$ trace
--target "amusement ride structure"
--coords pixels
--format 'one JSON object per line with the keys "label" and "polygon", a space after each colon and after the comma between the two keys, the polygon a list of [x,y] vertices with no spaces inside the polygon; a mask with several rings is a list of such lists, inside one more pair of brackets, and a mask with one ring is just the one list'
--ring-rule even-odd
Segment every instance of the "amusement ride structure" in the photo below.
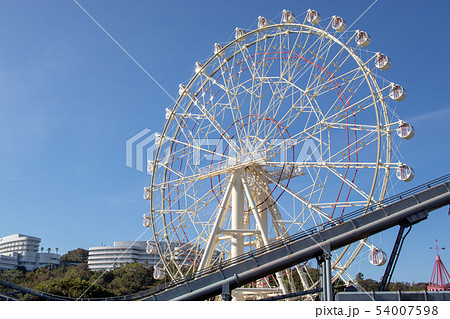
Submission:
{"label": "amusement ride structure", "polygon": [[[411,139],[414,135],[414,127],[398,118],[388,101],[401,102],[406,96],[406,90],[400,85],[385,80],[378,74],[391,67],[391,60],[384,53],[368,51],[371,38],[366,31],[347,31],[345,19],[336,16],[323,20],[317,11],[310,10],[300,19],[284,9],[280,22],[273,22],[263,17],[258,18],[257,27],[252,30],[236,28],[234,41],[214,45],[214,55],[205,61],[195,64],[195,75],[186,83],[179,86],[179,96],[172,109],[166,109],[166,125],[155,141],[158,147],[153,161],[148,162],[148,170],[152,175],[150,185],[144,189],[144,198],[150,201],[150,210],[144,217],[144,226],[151,227],[154,236],[148,242],[148,253],[157,252],[162,260],[155,273],[156,278],[180,279],[279,240],[285,240],[302,231],[343,217],[351,210],[360,209],[363,215],[366,208],[384,199],[392,172],[400,181],[410,182],[414,176],[414,171],[396,158],[395,139]],[[316,288],[320,282],[312,277],[307,261],[233,291],[234,299],[252,299]],[[331,267],[333,282],[339,279],[347,283],[352,280],[346,271],[364,247],[369,248],[371,264],[382,265],[386,262],[386,254],[368,239],[364,238],[333,252]],[[294,276],[302,283],[299,288]]]}
{"label": "amusement ride structure", "polygon": [[431,278],[428,286],[427,287],[427,291],[450,291],[450,276],[439,255],[439,249],[446,249],[442,247],[439,247],[436,239],[436,244],[434,248],[432,246],[430,249],[436,249],[436,259]]}

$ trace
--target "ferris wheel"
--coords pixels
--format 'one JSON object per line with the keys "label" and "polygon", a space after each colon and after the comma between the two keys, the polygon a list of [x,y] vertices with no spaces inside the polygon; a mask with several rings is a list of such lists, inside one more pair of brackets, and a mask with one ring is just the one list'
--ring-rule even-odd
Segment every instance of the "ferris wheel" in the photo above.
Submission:
{"label": "ferris wheel", "polygon": [[[214,45],[214,53],[209,59],[195,65],[195,75],[186,83],[179,86],[179,96],[173,108],[166,110],[166,124],[154,142],[158,147],[153,161],[149,162],[148,169],[152,176],[150,185],[144,189],[144,198],[150,200],[150,212],[144,216],[144,226],[152,227],[153,237],[148,243],[148,253],[158,252],[162,261],[157,273],[164,273],[172,279],[182,278],[210,266],[302,231],[331,221],[359,208],[364,208],[384,198],[392,170],[400,180],[409,181],[415,176],[411,168],[395,159],[394,139],[410,139],[414,134],[414,127],[398,119],[388,101],[400,102],[406,97],[406,90],[400,85],[386,81],[378,74],[390,67],[391,61],[385,54],[369,51],[370,36],[364,31],[347,31],[345,19],[335,16],[324,21],[315,10],[308,10],[300,22],[290,11],[283,10],[280,23],[259,16],[256,29],[250,30],[236,28],[234,41]],[[259,281],[250,287],[241,289],[238,298],[252,298],[265,294],[313,288],[317,284],[307,264],[302,264]],[[346,277],[346,271],[363,247],[367,246],[377,253],[379,249],[365,240],[333,252],[334,280]],[[372,256],[378,265],[385,262]]]}

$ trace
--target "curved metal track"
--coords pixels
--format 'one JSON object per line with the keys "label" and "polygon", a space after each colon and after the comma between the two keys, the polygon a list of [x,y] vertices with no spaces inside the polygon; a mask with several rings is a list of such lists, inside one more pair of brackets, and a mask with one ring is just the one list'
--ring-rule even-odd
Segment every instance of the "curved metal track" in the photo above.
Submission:
{"label": "curved metal track", "polygon": [[[450,173],[442,177],[416,187],[363,209],[357,210],[350,214],[310,229],[284,240],[274,242],[266,246],[213,266],[209,267],[187,279],[172,282],[167,285],[151,291],[145,291],[125,296],[82,300],[204,300],[220,294],[223,289],[234,289],[241,286],[299,263],[321,255],[325,249],[333,250],[395,226],[406,221],[412,225],[426,219],[429,212],[450,204]],[[43,300],[77,300],[73,298],[56,296],[0,280],[0,285],[3,289],[0,293],[0,299],[14,300],[19,293],[26,299],[28,295],[33,295]]]}
{"label": "curved metal track", "polygon": [[176,281],[169,287],[142,300],[204,300],[221,294],[222,290],[231,290],[297,264],[322,255],[325,250],[331,251],[406,222],[412,225],[426,219],[429,212],[446,205],[450,204],[450,173],[438,179],[412,189],[373,205],[366,209],[358,210],[348,215],[310,229],[285,240],[279,240],[269,245],[224,262],[200,272],[188,280]]}

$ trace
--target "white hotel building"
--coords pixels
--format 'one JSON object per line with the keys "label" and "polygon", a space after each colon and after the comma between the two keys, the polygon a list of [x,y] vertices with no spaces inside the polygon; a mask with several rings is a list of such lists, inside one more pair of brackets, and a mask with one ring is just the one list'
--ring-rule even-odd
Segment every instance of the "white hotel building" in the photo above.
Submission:
{"label": "white hotel building", "polygon": [[43,252],[39,253],[39,247],[41,239],[36,237],[20,234],[15,234],[13,235],[7,236],[0,238],[0,269],[6,270],[11,269],[17,269],[18,266],[24,266],[28,270],[34,270],[41,267],[48,266],[56,266],[60,264],[60,255],[58,254],[48,252],[46,253]]}
{"label": "white hotel building", "polygon": [[[157,252],[156,245],[154,242],[137,241],[136,242],[130,241],[122,241],[118,242],[114,242],[113,246],[89,247],[88,264],[88,268],[92,270],[108,270],[130,263],[137,263],[149,266],[159,266],[160,262],[160,258]],[[180,259],[181,255],[180,245],[171,243],[171,250],[180,253]],[[162,250],[164,251],[168,250],[168,246],[166,242],[160,242],[159,244]],[[218,254],[220,252],[216,251],[214,255]],[[196,259],[192,256],[193,259]]]}
{"label": "white hotel building", "polygon": [[156,252],[147,253],[147,242],[143,241],[121,241],[115,242],[113,246],[89,247],[88,264],[88,268],[92,270],[106,270],[121,266],[128,263],[137,263],[150,266],[156,265],[159,261],[159,257]]}

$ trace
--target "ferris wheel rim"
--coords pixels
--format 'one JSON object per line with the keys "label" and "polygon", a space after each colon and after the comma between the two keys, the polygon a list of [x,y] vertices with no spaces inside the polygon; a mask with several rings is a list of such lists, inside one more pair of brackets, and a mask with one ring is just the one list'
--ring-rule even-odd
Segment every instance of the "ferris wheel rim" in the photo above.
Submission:
{"label": "ferris wheel rim", "polygon": [[[224,52],[232,46],[253,34],[256,33],[274,28],[283,28],[298,27],[318,31],[316,32],[329,39],[334,39],[333,41],[344,47],[357,63],[355,56],[362,62],[357,55],[356,55],[344,44],[324,30],[303,24],[294,23],[284,24],[277,24],[258,29],[251,31],[241,38],[236,39],[227,44],[223,49]],[[367,205],[370,204],[378,174],[382,167],[379,165],[375,168],[372,186]],[[370,71],[366,73],[365,64],[358,64],[366,78],[366,82],[370,84],[369,77],[376,85],[377,83]],[[376,163],[380,163],[381,153],[380,147],[381,141],[381,134],[378,130],[378,149]],[[377,100],[377,101],[381,102],[383,113],[385,113],[385,125],[388,125],[389,121],[388,120],[386,107],[383,99]],[[380,197],[384,197],[389,171],[389,169],[386,169],[382,194]],[[180,95],[175,104],[173,111],[174,113],[180,105],[183,95]],[[168,119],[165,126],[161,137],[164,138],[169,125],[172,119]],[[199,74],[195,74],[191,79],[186,87],[187,90],[195,81]],[[212,56],[204,66],[205,67],[215,59],[221,56],[217,53]],[[379,126],[381,121],[378,112],[378,108],[374,107],[377,120],[377,126]],[[369,84],[369,86],[375,103],[375,94],[381,94],[379,89],[375,92]],[[161,148],[159,145],[155,158],[158,159]],[[190,106],[185,109],[185,115],[191,108],[193,103],[191,100]],[[154,185],[154,175],[151,182],[152,189]],[[277,33],[272,36],[275,37],[281,35],[281,33]],[[197,94],[201,91],[202,87],[200,87],[196,94]],[[242,51],[237,51],[235,55],[239,54]],[[389,149],[389,153],[388,157],[390,158],[390,146]],[[390,164],[390,159],[385,161]],[[153,204],[151,200],[151,210],[153,209],[152,204]],[[173,145],[176,142],[172,142]]]}

